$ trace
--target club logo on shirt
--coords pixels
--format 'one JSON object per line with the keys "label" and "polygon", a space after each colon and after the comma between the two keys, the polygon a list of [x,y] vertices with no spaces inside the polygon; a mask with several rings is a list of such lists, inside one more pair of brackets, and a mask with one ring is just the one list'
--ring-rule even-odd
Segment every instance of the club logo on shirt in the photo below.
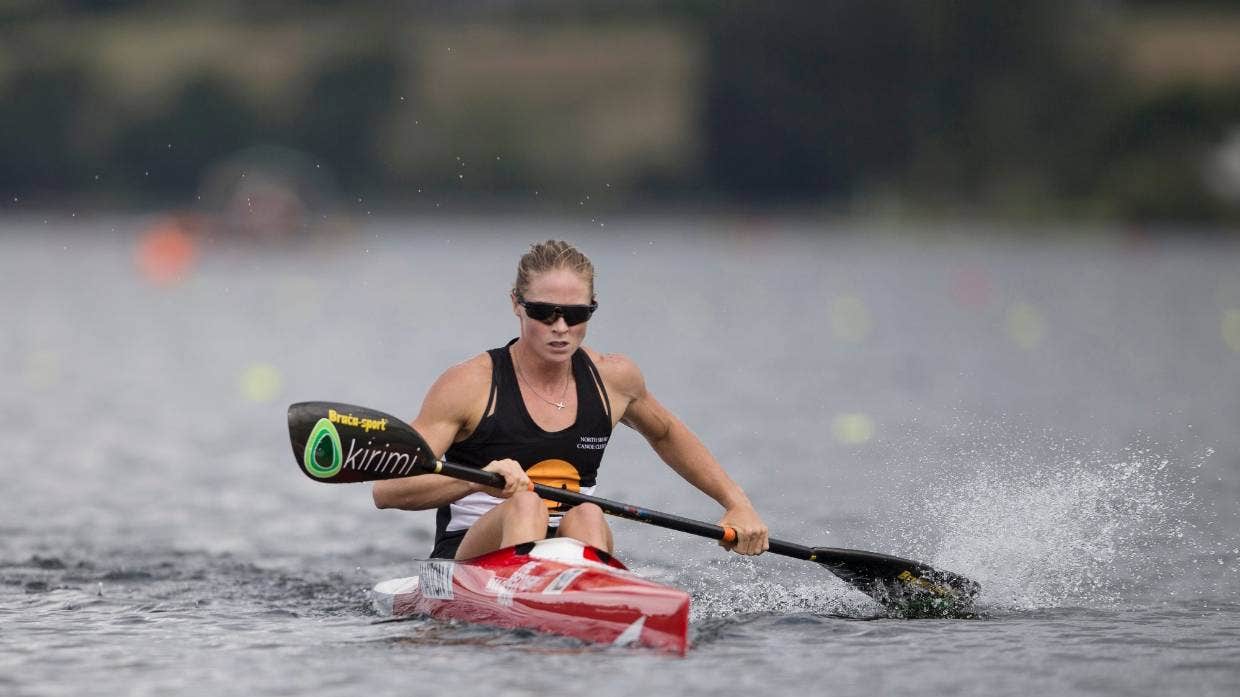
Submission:
{"label": "club logo on shirt", "polygon": [[581,436],[576,448],[583,450],[603,450],[606,446],[610,436],[593,437],[589,436]]}

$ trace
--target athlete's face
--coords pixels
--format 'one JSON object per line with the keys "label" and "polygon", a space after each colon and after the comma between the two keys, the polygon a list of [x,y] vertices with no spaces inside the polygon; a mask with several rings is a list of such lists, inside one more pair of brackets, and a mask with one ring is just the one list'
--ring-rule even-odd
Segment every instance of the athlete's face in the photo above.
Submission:
{"label": "athlete's face", "polygon": [[[585,339],[588,321],[569,326],[563,317],[557,314],[551,323],[530,318],[523,307],[517,303],[517,298],[513,297],[513,311],[520,321],[520,334],[522,342],[542,359],[556,362],[568,360]],[[575,272],[565,269],[555,269],[532,275],[528,288],[521,299],[531,303],[548,303],[558,305],[589,305],[592,300],[590,287],[587,281]]]}

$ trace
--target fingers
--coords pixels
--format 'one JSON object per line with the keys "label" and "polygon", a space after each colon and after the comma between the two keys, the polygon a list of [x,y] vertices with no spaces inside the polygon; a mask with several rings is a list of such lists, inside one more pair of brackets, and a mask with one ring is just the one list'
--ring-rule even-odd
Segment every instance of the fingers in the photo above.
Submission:
{"label": "fingers", "polygon": [[765,528],[743,530],[733,526],[728,526],[737,533],[733,541],[725,540],[720,540],[719,545],[743,555],[758,555],[768,550],[769,546],[768,534]]}
{"label": "fingers", "polygon": [[756,555],[761,554],[769,549],[769,538],[767,529],[764,526],[756,529],[748,531],[748,535],[740,535],[741,542],[738,546],[737,551],[742,554],[749,555]]}
{"label": "fingers", "polygon": [[751,531],[746,535],[742,536],[736,551],[741,554],[746,555],[758,555],[768,550],[769,545],[768,538],[765,528],[761,530]]}
{"label": "fingers", "polygon": [[726,537],[720,541],[720,545],[744,555],[756,555],[765,552],[769,547],[769,537],[767,528],[761,519],[751,507],[739,507],[728,512],[720,522],[721,526],[734,532],[734,536],[730,540]]}
{"label": "fingers", "polygon": [[526,473],[515,460],[506,459],[493,461],[483,468],[486,471],[494,472],[504,477],[505,483],[504,488],[481,487],[482,491],[499,498],[508,498],[519,492],[531,489],[531,483]]}

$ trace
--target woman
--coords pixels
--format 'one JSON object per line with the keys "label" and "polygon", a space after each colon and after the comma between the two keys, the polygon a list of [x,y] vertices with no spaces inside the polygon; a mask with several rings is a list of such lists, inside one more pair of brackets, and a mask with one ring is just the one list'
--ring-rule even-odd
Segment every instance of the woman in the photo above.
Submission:
{"label": "woman", "polygon": [[499,473],[506,481],[501,490],[433,474],[375,482],[373,494],[376,507],[415,510],[438,508],[434,557],[463,559],[553,535],[572,537],[609,552],[614,548],[610,528],[598,506],[586,503],[564,511],[530,491],[530,481],[591,494],[604,449],[614,426],[622,422],[642,434],[663,460],[688,481],[721,504],[726,509],[719,525],[735,528],[739,536],[731,548],[742,554],[759,554],[768,548],[767,528],[740,487],[731,480],[700,440],[648,392],[639,368],[625,356],[598,353],[582,345],[589,319],[597,307],[591,262],[567,242],[551,241],[535,245],[522,257],[510,299],[521,328],[519,338],[448,369],[431,387],[412,426],[447,460]]}

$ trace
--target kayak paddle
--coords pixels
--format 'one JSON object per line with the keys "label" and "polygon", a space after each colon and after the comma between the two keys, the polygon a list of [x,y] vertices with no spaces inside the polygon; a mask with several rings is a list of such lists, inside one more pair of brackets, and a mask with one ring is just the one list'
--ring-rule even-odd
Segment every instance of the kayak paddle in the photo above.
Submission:
{"label": "kayak paddle", "polygon": [[[289,434],[294,454],[303,472],[314,481],[333,483],[363,482],[435,473],[502,489],[505,479],[496,473],[439,460],[421,435],[403,420],[365,407],[333,402],[299,402],[288,407]],[[972,615],[972,600],[981,588],[976,582],[950,572],[941,571],[921,563],[888,555],[849,549],[806,546],[770,538],[769,551],[776,554],[819,563],[841,579],[879,602],[895,617],[964,617]],[[725,542],[735,541],[735,530],[666,513],[534,483],[533,490],[543,499],[571,505],[592,502],[608,514]]]}

